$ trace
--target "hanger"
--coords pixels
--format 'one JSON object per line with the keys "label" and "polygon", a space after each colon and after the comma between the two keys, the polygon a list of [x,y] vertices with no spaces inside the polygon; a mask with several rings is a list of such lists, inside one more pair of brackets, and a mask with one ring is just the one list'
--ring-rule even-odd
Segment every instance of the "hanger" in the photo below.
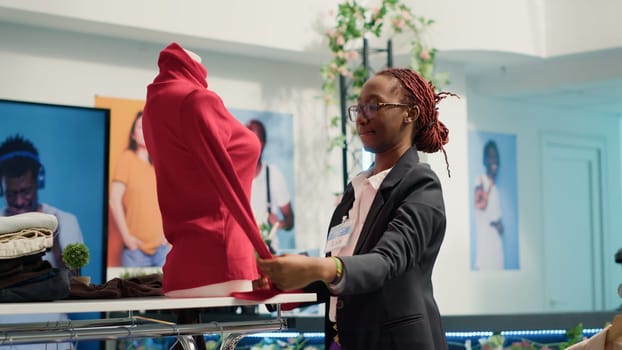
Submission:
{"label": "hanger", "polygon": [[617,339],[622,337],[622,314],[619,314],[615,316],[611,325],[607,332],[606,341],[606,343],[614,343]]}

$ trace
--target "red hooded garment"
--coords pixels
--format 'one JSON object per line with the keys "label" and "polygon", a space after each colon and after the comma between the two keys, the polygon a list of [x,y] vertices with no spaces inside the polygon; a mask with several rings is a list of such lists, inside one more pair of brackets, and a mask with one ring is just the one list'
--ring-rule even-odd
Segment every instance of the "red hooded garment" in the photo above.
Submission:
{"label": "red hooded garment", "polygon": [[172,245],[163,268],[163,292],[186,289],[234,280],[252,280],[258,277],[254,250],[263,258],[270,258],[271,254],[262,239],[252,213],[250,202],[251,186],[260,152],[260,144],[258,138],[228,112],[219,96],[207,88],[207,69],[193,59],[177,43],[172,43],[161,52],[158,61],[159,73],[147,89],[147,98],[143,116],[143,129],[146,144],[156,172],[158,197],[166,238]]}

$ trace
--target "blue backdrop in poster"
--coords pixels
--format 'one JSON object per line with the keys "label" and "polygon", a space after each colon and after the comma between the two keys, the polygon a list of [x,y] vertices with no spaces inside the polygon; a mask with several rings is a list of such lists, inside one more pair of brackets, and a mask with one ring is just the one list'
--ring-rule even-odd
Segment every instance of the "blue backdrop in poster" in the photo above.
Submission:
{"label": "blue backdrop in poster", "polygon": [[[48,204],[76,216],[85,241],[90,250],[91,256],[89,264],[82,269],[82,274],[91,276],[92,282],[97,284],[103,283],[106,225],[105,217],[107,206],[107,181],[108,167],[107,151],[109,124],[109,110],[0,100],[0,144],[8,137],[18,134],[31,141],[39,152],[39,158],[45,169],[45,187],[39,190],[39,202]],[[0,207],[5,207],[5,198],[0,198]]]}
{"label": "blue backdrop in poster", "polygon": [[[293,131],[293,118],[291,114],[279,113],[267,111],[260,111],[237,109],[232,108],[229,112],[244,124],[251,119],[255,119],[259,120],[264,124],[266,131],[266,141],[265,148],[263,152],[263,160],[268,164],[272,164],[279,168],[285,178],[290,196],[292,207],[295,215],[294,176],[294,154]],[[292,250],[296,248],[295,241],[295,226],[292,230],[288,231],[280,230],[278,233],[279,245],[279,249]]]}
{"label": "blue backdrop in poster", "polygon": [[474,196],[474,190],[477,178],[481,175],[486,173],[486,169],[483,163],[483,153],[485,144],[489,141],[494,141],[498,147],[499,162],[498,173],[494,183],[498,190],[504,231],[502,235],[504,269],[519,269],[518,218],[516,136],[509,134],[475,131],[471,131],[468,138],[469,146],[469,180],[470,202],[470,226],[471,238],[470,258],[471,268],[475,270],[476,247],[476,234]]}

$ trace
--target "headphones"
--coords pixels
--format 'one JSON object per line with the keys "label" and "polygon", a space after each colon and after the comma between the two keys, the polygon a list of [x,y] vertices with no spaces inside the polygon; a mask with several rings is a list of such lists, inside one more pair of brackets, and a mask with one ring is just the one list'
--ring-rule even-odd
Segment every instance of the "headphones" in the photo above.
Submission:
{"label": "headphones", "polygon": [[[39,166],[39,170],[37,176],[37,189],[43,189],[45,185],[45,170],[43,165],[40,161],[38,156],[34,153],[27,151],[13,151],[0,156],[0,164],[10,159],[21,157],[28,158],[33,160],[37,162]],[[4,190],[0,183],[0,196],[4,196]]]}

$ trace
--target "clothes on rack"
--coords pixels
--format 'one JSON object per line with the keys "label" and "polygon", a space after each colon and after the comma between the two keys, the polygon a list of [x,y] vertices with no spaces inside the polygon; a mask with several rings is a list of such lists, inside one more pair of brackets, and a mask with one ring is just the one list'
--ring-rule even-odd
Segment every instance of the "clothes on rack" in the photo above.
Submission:
{"label": "clothes on rack", "polygon": [[64,299],[69,295],[69,271],[53,268],[51,263],[44,259],[45,251],[53,248],[54,234],[58,226],[57,218],[53,215],[36,212],[30,212],[11,216],[0,217],[0,302],[46,301]]}
{"label": "clothes on rack", "polygon": [[56,216],[38,212],[30,212],[9,216],[0,216],[0,259],[12,259],[35,254],[46,250],[53,247],[53,236],[58,227],[58,221]]}
{"label": "clothes on rack", "polygon": [[[52,268],[49,262],[41,260],[31,265],[43,266],[39,271],[31,272],[19,273],[8,278],[12,280],[21,280],[18,282],[0,289],[0,302],[15,302],[46,301],[59,300],[67,298],[69,294],[70,274],[68,270]],[[24,276],[31,276],[22,280]],[[26,269],[30,268],[26,265]]]}
{"label": "clothes on rack", "polygon": [[158,296],[162,296],[162,274],[148,274],[150,275],[139,276],[127,279],[114,278],[101,285],[85,284],[78,281],[72,281],[71,285],[69,298],[74,299],[101,299],[120,298],[135,297]]}

